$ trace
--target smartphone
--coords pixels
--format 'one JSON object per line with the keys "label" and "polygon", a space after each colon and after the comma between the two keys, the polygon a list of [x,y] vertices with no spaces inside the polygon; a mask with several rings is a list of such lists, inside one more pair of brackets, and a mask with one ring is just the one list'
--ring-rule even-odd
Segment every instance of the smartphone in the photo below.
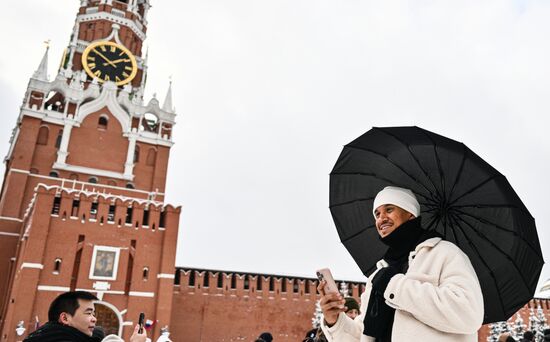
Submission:
{"label": "smartphone", "polygon": [[138,333],[141,334],[143,333],[143,325],[144,323],[145,315],[142,311],[139,316],[139,318],[138,323],[140,327],[139,328]]}
{"label": "smartphone", "polygon": [[329,268],[322,268],[324,269],[317,270],[316,274],[319,281],[325,280],[326,282],[324,289],[325,293],[338,293],[338,288],[335,282],[331,272]]}

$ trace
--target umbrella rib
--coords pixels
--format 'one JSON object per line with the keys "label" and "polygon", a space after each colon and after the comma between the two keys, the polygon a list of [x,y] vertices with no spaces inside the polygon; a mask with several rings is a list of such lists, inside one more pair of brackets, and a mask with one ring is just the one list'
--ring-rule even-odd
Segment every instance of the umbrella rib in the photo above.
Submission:
{"label": "umbrella rib", "polygon": [[[455,217],[451,216],[451,220],[453,220],[459,230],[460,230],[479,258],[481,262],[489,272],[493,281],[495,288],[498,289],[498,284],[497,284],[495,275],[493,271],[489,266],[488,264],[475,247],[472,242],[456,220]],[[497,290],[496,292],[498,296],[500,303],[500,304],[501,311],[504,315],[506,311],[504,307],[505,307],[501,293]],[[456,245],[460,248],[458,244],[458,239]],[[454,233],[454,228],[453,231]]]}
{"label": "umbrella rib", "polygon": [[[516,263],[513,258],[504,251],[490,239],[479,231],[472,227],[470,223],[464,220],[464,219],[457,215],[456,217],[461,221],[474,232],[479,236],[481,237],[490,244],[498,251],[506,257],[512,264],[521,277],[522,280],[524,285],[528,292],[529,294],[530,290],[528,284]],[[459,224],[458,228],[462,231],[462,227]],[[469,240],[467,237],[466,238]]]}
{"label": "umbrella rib", "polygon": [[463,150],[462,159],[460,165],[459,170],[457,174],[452,187],[450,191],[450,195],[451,194],[453,193],[455,188],[458,183],[459,180],[464,172],[464,167],[466,159],[467,148],[466,145],[462,144]]}
{"label": "umbrella rib", "polygon": [[493,180],[497,178],[504,177],[504,176],[498,174],[490,177],[484,181],[473,187],[465,192],[461,195],[456,198],[450,203],[449,202],[449,206],[453,206],[457,201],[464,197],[480,188],[484,185]]}
{"label": "umbrella rib", "polygon": [[[430,223],[428,226],[429,229],[437,221],[438,224],[440,220],[439,216],[435,215],[433,215]],[[447,239],[447,225],[443,225],[443,234],[446,239]],[[423,211],[423,212],[428,213],[433,212],[438,210],[438,208],[434,207],[435,208],[428,209]],[[456,235],[453,229],[450,229],[450,230],[453,235],[455,242],[457,239]]]}
{"label": "umbrella rib", "polygon": [[446,198],[445,183],[445,179],[443,171],[441,165],[441,161],[439,155],[437,151],[437,147],[438,147],[436,143],[432,138],[426,131],[422,130],[422,133],[432,142],[433,148],[434,153],[438,168],[439,173],[440,175],[442,198],[444,199]]}
{"label": "umbrella rib", "polygon": [[498,229],[498,230],[513,234],[514,235],[521,240],[538,256],[542,258],[542,256],[541,251],[537,251],[537,249],[532,245],[530,241],[519,235],[516,231],[508,229],[495,223],[485,219],[474,216],[464,211],[460,210],[455,210],[460,213],[462,215],[467,216],[484,224],[490,225]]}
{"label": "umbrella rib", "polygon": [[[400,139],[395,135],[390,133],[382,128],[373,127],[374,130],[378,130],[392,137],[404,146],[415,161],[426,177],[430,182],[434,188],[435,190],[435,195],[437,196],[437,200],[441,200],[441,197],[438,191],[437,187],[434,182],[423,167],[422,166],[422,165],[410,148],[410,146]],[[428,193],[432,193],[428,189],[424,186],[428,192]]]}
{"label": "umbrella rib", "polygon": [[[430,223],[426,226],[427,230],[431,230],[432,226],[434,226],[435,221],[436,223],[437,217],[435,216],[436,215],[432,216]],[[446,234],[446,228],[445,226],[444,235],[445,233],[444,237]]]}
{"label": "umbrella rib", "polygon": [[[428,194],[432,194],[432,193],[423,183],[418,180],[413,176],[407,172],[401,167],[394,162],[387,156],[373,150],[360,147],[351,145],[346,145],[348,148],[360,150],[372,153],[376,155],[380,156],[384,158],[402,172],[412,180],[424,188]],[[435,201],[432,196],[430,198],[434,201]],[[423,195],[425,196],[422,197],[428,198],[428,196]],[[394,182],[390,182],[391,185]]]}

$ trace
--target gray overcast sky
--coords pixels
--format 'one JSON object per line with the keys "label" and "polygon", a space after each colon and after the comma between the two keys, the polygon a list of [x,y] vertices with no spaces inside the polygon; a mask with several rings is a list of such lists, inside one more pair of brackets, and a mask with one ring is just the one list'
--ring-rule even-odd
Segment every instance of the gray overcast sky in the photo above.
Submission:
{"label": "gray overcast sky", "polygon": [[[147,100],[155,93],[162,102],[171,76],[173,80],[174,100],[178,115],[168,177],[167,201],[182,206],[177,266],[308,276],[313,276],[316,268],[330,265],[336,278],[364,280],[360,271],[339,241],[328,208],[328,175],[343,146],[374,126],[416,125],[465,143],[506,176],[537,221],[540,241],[547,258],[550,252],[548,193],[550,189],[550,141],[548,134],[550,107],[550,2],[510,0],[401,1],[313,0],[208,0],[180,1],[156,0],[150,12],[147,45],[150,51]],[[64,47],[68,44],[79,0],[18,0],[0,13],[1,52],[0,57],[0,109],[5,122],[0,128],[0,152],[4,157],[28,80],[44,52],[44,40],[51,39],[50,78],[54,77]],[[550,269],[546,265],[541,279],[550,279]]]}

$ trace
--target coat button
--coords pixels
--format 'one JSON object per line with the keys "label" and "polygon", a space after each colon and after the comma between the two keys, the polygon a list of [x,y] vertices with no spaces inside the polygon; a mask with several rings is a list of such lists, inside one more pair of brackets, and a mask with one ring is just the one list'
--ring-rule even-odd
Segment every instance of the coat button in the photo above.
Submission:
{"label": "coat button", "polygon": [[390,299],[393,299],[395,297],[393,293],[392,292],[389,296]]}

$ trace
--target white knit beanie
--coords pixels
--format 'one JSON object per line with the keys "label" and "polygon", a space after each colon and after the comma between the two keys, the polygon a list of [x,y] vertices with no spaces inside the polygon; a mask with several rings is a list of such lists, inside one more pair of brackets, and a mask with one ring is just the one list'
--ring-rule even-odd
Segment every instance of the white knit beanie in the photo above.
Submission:
{"label": "white knit beanie", "polygon": [[387,186],[377,194],[373,204],[373,214],[376,219],[375,209],[382,205],[387,204],[392,204],[397,206],[403,209],[417,217],[420,215],[420,205],[416,198],[414,194],[411,190],[403,188],[391,186]]}
{"label": "white knit beanie", "polygon": [[104,342],[123,342],[125,341],[118,336],[113,334],[112,334],[107,336],[101,341]]}

